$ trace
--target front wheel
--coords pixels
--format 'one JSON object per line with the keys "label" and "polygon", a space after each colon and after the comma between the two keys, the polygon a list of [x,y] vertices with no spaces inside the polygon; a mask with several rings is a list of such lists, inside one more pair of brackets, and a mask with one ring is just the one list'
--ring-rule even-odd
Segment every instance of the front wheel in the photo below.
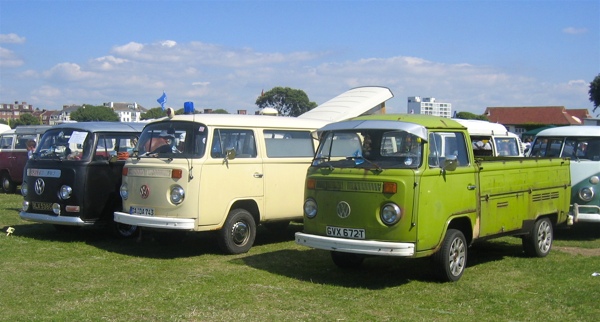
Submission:
{"label": "front wheel", "polygon": [[218,244],[222,251],[228,254],[239,254],[248,252],[255,240],[256,234],[256,224],[251,214],[246,209],[235,209],[230,212],[224,225],[221,230],[219,230]]}
{"label": "front wheel", "polygon": [[467,244],[464,235],[461,231],[454,229],[449,229],[446,234],[441,247],[439,251],[433,255],[434,271],[435,269],[436,274],[442,281],[453,282],[459,280],[463,274],[467,263]]}
{"label": "front wheel", "polygon": [[527,256],[534,257],[543,257],[547,256],[551,249],[552,244],[553,240],[553,231],[552,224],[549,218],[544,217],[536,221],[530,233],[522,238],[522,243],[524,251]]}
{"label": "front wheel", "polygon": [[138,226],[124,224],[112,221],[112,230],[115,235],[120,238],[131,238],[135,236],[139,233],[140,229],[139,230]]}
{"label": "front wheel", "polygon": [[2,190],[6,193],[14,193],[16,190],[16,185],[11,179],[9,174],[5,172],[5,173],[2,174],[2,179],[1,177],[2,183]]}

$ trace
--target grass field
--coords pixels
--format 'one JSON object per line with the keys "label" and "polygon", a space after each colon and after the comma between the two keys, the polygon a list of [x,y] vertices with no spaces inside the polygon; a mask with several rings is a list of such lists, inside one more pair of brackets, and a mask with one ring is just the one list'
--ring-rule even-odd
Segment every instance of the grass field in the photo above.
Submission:
{"label": "grass field", "polygon": [[[291,225],[284,235],[275,236],[260,228],[255,246],[246,254],[225,256],[221,254],[211,233],[168,233],[145,231],[139,240],[117,240],[101,229],[85,229],[73,234],[58,233],[51,225],[24,222],[18,216],[22,196],[0,194],[0,320],[5,321],[230,321],[234,320],[257,321],[597,321],[600,316],[600,278],[591,275],[600,271],[600,225],[580,225],[572,229],[556,231],[553,249],[547,258],[528,258],[523,255],[520,240],[509,237],[474,245],[469,251],[468,266],[461,280],[455,283],[438,283],[432,278],[428,259],[369,258],[360,270],[344,271],[334,266],[327,252],[297,246],[293,240],[294,232],[302,230],[301,224]],[[8,226],[16,229],[10,237],[5,235]]]}

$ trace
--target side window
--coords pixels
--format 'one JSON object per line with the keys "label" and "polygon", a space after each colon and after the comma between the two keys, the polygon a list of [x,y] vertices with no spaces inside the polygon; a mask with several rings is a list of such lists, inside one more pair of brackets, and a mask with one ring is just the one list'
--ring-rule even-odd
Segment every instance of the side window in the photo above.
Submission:
{"label": "side window", "polygon": [[10,136],[2,136],[0,140],[0,148],[5,149],[11,149],[12,147],[13,137],[12,135]]}
{"label": "side window", "polygon": [[236,153],[236,158],[256,158],[257,155],[255,138],[253,132],[250,130],[234,129],[215,129],[213,135],[213,140],[211,146],[211,158],[221,158],[225,157],[226,151],[233,149]]}
{"label": "side window", "polygon": [[314,151],[313,141],[311,136],[310,131],[273,130],[264,130],[263,134],[264,134],[267,157],[273,158],[298,157],[313,157]]}
{"label": "side window", "polygon": [[437,132],[430,135],[428,162],[430,167],[439,167],[444,164],[446,158],[451,157],[457,159],[459,167],[469,166],[469,161],[463,133],[459,132]]}

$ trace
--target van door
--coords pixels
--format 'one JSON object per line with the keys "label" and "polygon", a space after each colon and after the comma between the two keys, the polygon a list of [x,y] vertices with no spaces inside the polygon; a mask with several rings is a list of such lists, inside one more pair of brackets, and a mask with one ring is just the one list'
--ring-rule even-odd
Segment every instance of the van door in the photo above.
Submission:
{"label": "van door", "polygon": [[[262,160],[257,152],[256,135],[252,129],[226,129],[218,128],[213,130],[210,152],[202,169],[200,184],[200,208],[199,225],[209,225],[221,223],[225,220],[232,204],[238,200],[253,200],[260,211],[263,206],[263,175]],[[227,151],[235,151],[235,157],[230,159],[227,156]]]}
{"label": "van door", "polygon": [[[418,238],[416,250],[421,251],[431,249],[437,246],[444,236],[446,226],[452,217],[468,215],[473,215],[477,213],[477,195],[476,168],[468,153],[465,138],[462,132],[437,132],[429,134],[429,148],[428,163],[420,177],[420,181],[417,186],[418,192],[418,202],[416,206]],[[443,169],[446,159],[456,159],[457,165],[455,170]]]}
{"label": "van door", "polygon": [[289,220],[302,218],[302,207],[304,196],[304,185],[307,170],[314,155],[315,148],[310,130],[287,130],[264,130],[263,132],[266,154],[263,165],[265,176],[264,180],[266,197],[261,220]]}

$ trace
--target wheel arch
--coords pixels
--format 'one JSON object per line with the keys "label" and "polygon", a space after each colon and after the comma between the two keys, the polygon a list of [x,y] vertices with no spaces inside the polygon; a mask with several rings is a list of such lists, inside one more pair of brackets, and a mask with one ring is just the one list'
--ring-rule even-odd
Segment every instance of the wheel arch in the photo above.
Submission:
{"label": "wheel arch", "polygon": [[473,238],[473,230],[472,226],[471,221],[468,217],[460,217],[452,219],[449,223],[447,229],[446,227],[446,232],[451,229],[455,229],[461,231],[465,237],[466,241],[467,241],[467,245],[471,245]]}
{"label": "wheel arch", "polygon": [[249,199],[245,199],[243,200],[238,200],[234,202],[231,206],[229,210],[229,212],[234,209],[239,208],[241,208],[247,210],[252,216],[257,226],[260,222],[260,211],[258,205],[255,200]]}

